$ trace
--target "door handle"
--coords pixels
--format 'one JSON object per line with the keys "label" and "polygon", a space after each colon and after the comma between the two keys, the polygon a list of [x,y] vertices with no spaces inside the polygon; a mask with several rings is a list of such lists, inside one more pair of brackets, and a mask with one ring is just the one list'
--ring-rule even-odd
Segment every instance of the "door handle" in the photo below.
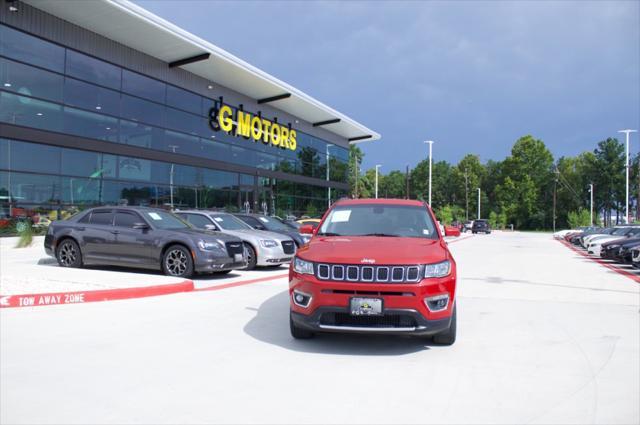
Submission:
{"label": "door handle", "polygon": [[78,227],[77,230],[80,231],[84,231],[85,229],[85,227]]}
{"label": "door handle", "polygon": [[114,230],[110,232],[113,234],[117,234],[116,235],[120,233],[118,230]]}

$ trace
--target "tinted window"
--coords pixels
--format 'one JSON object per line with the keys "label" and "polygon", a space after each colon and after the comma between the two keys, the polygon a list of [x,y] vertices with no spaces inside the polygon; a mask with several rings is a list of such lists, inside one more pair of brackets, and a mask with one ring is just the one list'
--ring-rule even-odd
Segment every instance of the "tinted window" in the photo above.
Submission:
{"label": "tinted window", "polygon": [[61,168],[63,174],[92,178],[98,178],[103,174],[102,169],[102,155],[98,153],[93,152],[62,148],[62,163]]}
{"label": "tinted window", "polygon": [[66,73],[75,77],[119,90],[121,85],[121,72],[120,68],[102,61],[82,54],[71,50],[67,50],[66,65]]}
{"label": "tinted window", "polygon": [[237,217],[249,225],[254,228],[260,229],[264,229],[265,227],[264,225],[254,218],[250,216],[245,216],[241,215]]}
{"label": "tinted window", "polygon": [[204,229],[206,225],[212,225],[211,221],[207,218],[205,216],[194,214],[186,214],[187,218],[190,224],[191,224],[195,227],[200,229]]}
{"label": "tinted window", "polygon": [[158,210],[159,211],[145,211],[144,214],[149,221],[154,225],[152,226],[162,229],[185,229],[190,227],[185,222],[175,215],[167,212]]}
{"label": "tinted window", "polygon": [[155,125],[164,126],[164,106],[123,94],[121,101],[122,112],[121,115],[123,118]]}
{"label": "tinted window", "polygon": [[62,108],[60,105],[38,100],[23,96],[19,96],[8,92],[0,92],[0,121],[31,127],[55,131],[61,131],[63,122],[61,114]]}
{"label": "tinted window", "polygon": [[91,224],[102,225],[112,225],[114,216],[113,212],[105,211],[95,211],[91,214],[91,218],[90,220]]}
{"label": "tinted window", "polygon": [[121,212],[117,212],[115,216],[115,226],[131,228],[134,223],[139,223],[143,220],[137,216],[137,215],[133,213]]}
{"label": "tinted window", "polygon": [[213,218],[217,225],[223,229],[228,230],[242,230],[251,229],[248,225],[241,220],[236,217],[229,214],[216,214]]}
{"label": "tinted window", "polygon": [[61,148],[44,145],[40,145],[34,150],[34,144],[15,141],[10,141],[11,154],[10,157],[12,170],[43,172],[55,174],[59,174],[60,170],[60,160]]}
{"label": "tinted window", "polygon": [[127,70],[123,70],[122,81],[122,90],[128,93],[161,103],[165,103],[165,84],[161,82]]}
{"label": "tinted window", "polygon": [[68,133],[90,138],[118,142],[118,122],[117,118],[73,108],[69,107],[65,107],[64,130]]}
{"label": "tinted window", "polygon": [[63,76],[26,65],[0,58],[0,82],[2,89],[24,95],[42,98],[62,102]]}
{"label": "tinted window", "polygon": [[12,58],[62,73],[64,70],[64,65],[65,51],[62,47],[0,24],[0,54]]}

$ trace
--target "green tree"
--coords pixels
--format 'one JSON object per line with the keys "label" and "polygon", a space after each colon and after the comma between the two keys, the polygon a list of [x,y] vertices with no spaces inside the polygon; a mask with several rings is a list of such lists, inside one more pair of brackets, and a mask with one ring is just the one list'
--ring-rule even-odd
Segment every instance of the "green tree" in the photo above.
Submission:
{"label": "green tree", "polygon": [[568,226],[573,229],[577,228],[581,226],[587,226],[591,225],[590,220],[591,220],[590,211],[581,208],[576,211],[570,211],[568,214]]}

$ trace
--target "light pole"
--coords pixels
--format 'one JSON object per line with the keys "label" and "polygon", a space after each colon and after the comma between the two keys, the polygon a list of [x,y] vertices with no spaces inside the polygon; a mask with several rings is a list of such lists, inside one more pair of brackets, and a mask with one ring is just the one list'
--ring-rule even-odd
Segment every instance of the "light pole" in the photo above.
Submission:
{"label": "light pole", "polygon": [[477,219],[480,219],[481,215],[481,189],[479,188],[477,188],[478,194],[478,206]]}
{"label": "light pole", "polygon": [[593,218],[593,184],[589,184],[590,200],[590,225],[592,226],[594,225]]}
{"label": "light pole", "polygon": [[469,213],[468,208],[469,210],[468,190],[468,171],[465,167],[465,202],[466,206],[465,209],[465,213],[466,221],[469,221]]}
{"label": "light pole", "polygon": [[[330,177],[330,165],[329,148],[333,145],[327,144],[326,145],[326,179],[327,183],[329,183]],[[327,189],[328,193],[328,208],[331,207],[331,188],[329,185]]]}
{"label": "light pole", "polygon": [[[174,184],[174,165],[175,164],[171,163],[170,172],[170,203],[171,211],[173,211],[174,207],[173,182]],[[170,150],[171,148],[173,153],[175,153],[177,148],[180,146],[174,145],[169,145]]]}
{"label": "light pole", "polygon": [[627,129],[625,130],[621,130],[617,132],[626,134],[626,160],[625,164],[626,172],[626,188],[625,219],[625,223],[628,224],[629,222],[629,134],[638,131],[636,130]]}
{"label": "light pole", "polygon": [[431,206],[432,198],[432,146],[434,142],[431,140],[423,142],[430,145],[429,146],[429,174],[428,195],[428,202],[429,206]]}
{"label": "light pole", "polygon": [[379,171],[378,171],[381,166],[382,165],[379,164],[375,165],[375,197],[377,200],[378,196],[378,177]]}

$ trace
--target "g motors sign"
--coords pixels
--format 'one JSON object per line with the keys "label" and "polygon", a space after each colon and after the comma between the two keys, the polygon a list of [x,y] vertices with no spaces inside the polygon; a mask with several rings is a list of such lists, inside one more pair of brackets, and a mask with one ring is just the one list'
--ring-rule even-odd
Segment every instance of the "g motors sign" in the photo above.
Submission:
{"label": "g motors sign", "polygon": [[209,125],[212,130],[217,131],[223,131],[231,135],[260,142],[284,149],[296,150],[297,144],[296,138],[298,133],[289,126],[284,126],[256,115],[251,114],[242,110],[238,110],[234,111],[230,106],[222,105],[223,106],[211,108],[209,112]]}

